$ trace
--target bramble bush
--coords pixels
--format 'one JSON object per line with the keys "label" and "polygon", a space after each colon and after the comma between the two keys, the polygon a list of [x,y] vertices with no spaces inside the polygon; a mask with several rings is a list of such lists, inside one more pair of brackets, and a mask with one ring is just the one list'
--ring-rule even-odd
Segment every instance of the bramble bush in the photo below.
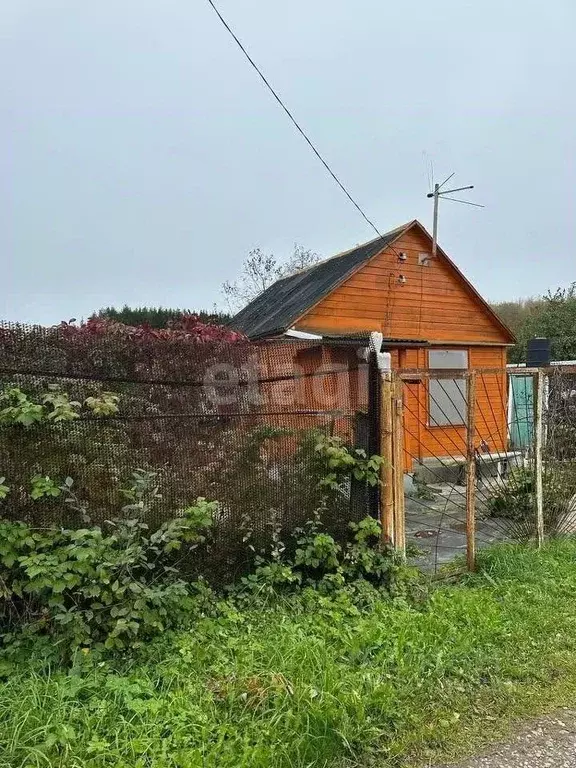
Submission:
{"label": "bramble bush", "polygon": [[322,510],[318,510],[314,519],[294,531],[291,541],[283,542],[277,534],[273,537],[273,545],[269,554],[256,556],[254,570],[229,588],[233,596],[241,600],[266,599],[310,589],[320,594],[333,594],[352,586],[354,591],[361,591],[370,586],[384,594],[399,594],[415,582],[415,569],[408,568],[389,546],[382,543],[382,533],[380,523],[369,516],[357,523],[350,522],[351,539],[341,545],[323,527],[321,517]]}
{"label": "bramble bush", "polygon": [[346,447],[341,437],[327,435],[317,430],[314,434],[315,440],[315,450],[324,467],[324,472],[320,481],[320,486],[335,490],[339,489],[344,481],[351,476],[356,480],[365,482],[370,486],[376,486],[379,482],[379,470],[384,461],[383,457],[376,455],[368,456],[364,449],[354,448],[350,449]]}
{"label": "bramble bush", "polygon": [[[147,637],[188,620],[205,588],[200,581],[189,585],[181,576],[175,553],[184,547],[187,558],[193,549],[204,541],[217,505],[202,498],[152,532],[144,521],[149,503],[157,493],[153,473],[135,472],[133,485],[124,492],[130,502],[122,508],[120,516],[108,521],[103,527],[37,530],[20,521],[0,520],[0,625],[4,644],[16,644],[31,635],[46,635],[61,643],[64,652],[75,648],[120,649],[139,646]],[[75,504],[79,503],[72,491],[72,481],[68,479],[58,490]]]}
{"label": "bramble bush", "polygon": [[320,510],[323,524],[337,542],[350,539],[349,521],[358,522],[366,513],[364,489],[379,483],[379,475],[375,467],[381,465],[380,457],[367,455],[364,451],[347,446],[340,438],[330,436],[322,429],[297,430],[268,424],[261,424],[243,433],[240,445],[237,430],[230,430],[215,453],[210,455],[210,470],[202,478],[197,471],[198,487],[215,487],[214,496],[220,501],[222,513],[215,528],[219,541],[225,541],[225,546],[214,546],[205,564],[219,574],[228,573],[236,578],[248,572],[258,555],[269,561],[275,538],[285,544],[288,554],[293,554],[296,547],[294,531],[314,519],[315,512]]}
{"label": "bramble bush", "polygon": [[[200,497],[155,529],[148,528],[161,495],[156,471],[135,470],[128,488],[119,489],[124,502],[115,516],[95,505],[91,498],[84,500],[72,477],[46,473],[39,461],[25,465],[39,470],[30,478],[22,468],[10,488],[10,479],[0,478],[0,499],[18,495],[55,512],[58,518],[67,507],[70,526],[39,528],[22,520],[0,520],[0,632],[5,645],[14,649],[30,638],[50,638],[66,653],[79,649],[118,650],[135,647],[157,632],[192,621],[210,592],[204,581],[190,577],[214,566],[207,546],[195,555],[206,560],[199,568],[190,553],[206,542],[208,529],[217,521],[220,535],[227,533],[221,521],[231,522],[237,512],[229,505],[218,512],[218,504]],[[344,537],[334,532],[347,526],[340,510],[350,493],[351,480],[370,486],[378,484],[382,458],[345,445],[342,439],[311,429],[296,442],[292,467],[298,474],[298,493],[308,492],[308,509],[317,507],[312,520],[309,511],[298,509],[298,495],[278,494],[279,488],[294,489],[295,477],[269,465],[275,458],[269,442],[292,432],[264,425],[248,435],[241,459],[249,464],[260,485],[248,489],[269,519],[267,536],[258,541],[249,528],[238,527],[242,547],[255,567],[230,590],[236,599],[268,598],[308,588],[327,594],[359,582],[389,591],[399,572],[391,552],[381,544],[380,524],[370,518],[350,524]],[[67,434],[69,425],[82,415],[99,419],[116,415],[120,396],[104,391],[75,399],[55,385],[32,395],[13,385],[0,393],[0,424],[32,445],[43,435],[43,427],[53,423]],[[232,486],[241,467],[231,461],[222,473]],[[227,539],[219,548],[229,555]],[[281,499],[282,508],[274,509],[274,502]]]}
{"label": "bramble bush", "polygon": [[325,593],[337,591],[347,585],[362,582],[390,591],[394,590],[394,582],[412,575],[395,557],[391,549],[383,543],[380,522],[370,517],[348,524],[350,536],[341,544],[325,528],[324,521],[328,506],[344,494],[351,477],[370,486],[379,484],[379,472],[383,459],[378,455],[369,456],[361,449],[349,449],[340,438],[327,435],[320,431],[311,431],[299,450],[305,450],[310,441],[313,447],[314,463],[312,471],[320,496],[320,502],[313,518],[294,530],[285,542],[282,538],[282,519],[271,520],[271,548],[255,557],[255,569],[231,589],[239,597],[270,596],[289,593],[304,588],[312,588]]}
{"label": "bramble bush", "polygon": [[[35,401],[19,387],[7,387],[0,394],[0,424],[26,427],[30,427],[46,422],[57,423],[79,419],[82,402],[71,400],[66,392],[61,391],[58,385],[50,384],[46,393],[42,394],[39,401]],[[98,396],[92,396],[85,399],[84,404],[88,410],[97,416],[109,416],[117,413],[119,396],[109,392],[103,392]]]}

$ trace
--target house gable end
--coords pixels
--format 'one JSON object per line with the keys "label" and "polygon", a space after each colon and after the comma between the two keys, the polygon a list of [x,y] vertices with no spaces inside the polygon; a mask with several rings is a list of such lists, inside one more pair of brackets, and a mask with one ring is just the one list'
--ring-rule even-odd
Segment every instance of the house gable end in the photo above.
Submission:
{"label": "house gable end", "polygon": [[[388,338],[424,338],[432,342],[467,342],[509,344],[514,343],[514,336],[440,247],[437,257],[431,258],[432,239],[419,222],[414,222],[389,245],[360,266],[356,271],[299,317],[295,325],[297,329],[321,333],[357,333],[363,331],[379,330]],[[428,257],[426,266],[421,264],[422,257]],[[399,254],[405,254],[406,260],[401,260]]]}

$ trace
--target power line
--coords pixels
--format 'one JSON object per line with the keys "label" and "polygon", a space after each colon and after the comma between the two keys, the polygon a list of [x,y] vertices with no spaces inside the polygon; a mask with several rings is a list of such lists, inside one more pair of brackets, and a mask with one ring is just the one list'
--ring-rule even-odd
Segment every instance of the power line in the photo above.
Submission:
{"label": "power line", "polygon": [[352,196],[321,154],[272,86],[246,49],[216,6],[213,0],[207,0],[225,28],[232,37],[244,55],[293,124],[333,179],[371,228],[375,231],[378,236],[382,237],[382,234],[362,209],[358,203]]}

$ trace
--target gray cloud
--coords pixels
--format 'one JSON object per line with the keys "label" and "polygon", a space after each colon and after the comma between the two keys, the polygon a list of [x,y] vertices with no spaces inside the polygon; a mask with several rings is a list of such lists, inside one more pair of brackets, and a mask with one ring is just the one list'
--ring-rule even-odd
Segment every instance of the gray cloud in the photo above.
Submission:
{"label": "gray cloud", "polygon": [[[221,281],[233,277],[246,252],[256,246],[286,255],[296,241],[327,255],[373,236],[371,231],[334,184],[243,59],[204,0],[79,3],[74,0],[21,0],[2,10],[0,160],[0,247],[5,263],[0,308],[3,318],[47,323],[85,315],[102,305],[124,303],[200,307],[218,301]],[[383,231],[415,217],[430,225],[424,152],[434,160],[437,177],[457,170],[459,183],[475,183],[474,199],[487,205],[484,211],[445,202],[441,212],[440,242],[487,298],[500,299],[532,294],[575,280],[575,98],[574,94],[576,7],[571,0],[510,2],[453,0],[392,4],[355,0],[294,0],[290,3],[266,3],[261,0],[220,0],[222,10],[302,124],[371,217]]]}

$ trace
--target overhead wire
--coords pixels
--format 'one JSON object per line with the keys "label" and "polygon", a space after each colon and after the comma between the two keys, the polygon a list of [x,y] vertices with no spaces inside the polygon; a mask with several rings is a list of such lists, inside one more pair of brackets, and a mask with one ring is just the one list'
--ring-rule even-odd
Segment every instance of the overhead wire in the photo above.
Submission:
{"label": "overhead wire", "polygon": [[374,223],[367,215],[359,204],[351,194],[309,137],[303,128],[286,105],[254,60],[215,4],[214,0],[207,0],[207,1],[225,28],[234,40],[248,61],[257,73],[269,91],[288,117],[294,126],[307,143],[313,152],[342,191],[368,224],[376,233],[381,238],[383,235]]}
{"label": "overhead wire", "polygon": [[[366,213],[341,180],[321,153],[270,82],[225,18],[213,0],[206,0],[222,24],[279,105],[334,181],[366,222],[381,239],[384,235]],[[399,258],[400,254],[391,242],[385,245],[390,249],[395,256]],[[390,285],[390,292],[393,298],[395,293],[393,289],[396,285]],[[390,325],[392,322],[392,309],[390,309]]]}

